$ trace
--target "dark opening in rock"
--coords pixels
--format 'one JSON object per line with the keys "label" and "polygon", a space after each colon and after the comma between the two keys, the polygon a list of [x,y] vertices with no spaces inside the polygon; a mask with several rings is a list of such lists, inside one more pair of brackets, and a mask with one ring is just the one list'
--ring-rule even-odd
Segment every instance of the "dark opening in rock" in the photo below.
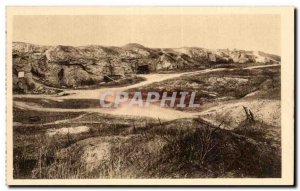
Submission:
{"label": "dark opening in rock", "polygon": [[61,69],[59,73],[58,74],[59,81],[60,79],[61,81],[64,77],[64,69]]}
{"label": "dark opening in rock", "polygon": [[137,67],[137,74],[146,74],[150,73],[149,66],[147,65],[141,65]]}
{"label": "dark opening in rock", "polygon": [[35,76],[40,77],[44,77],[44,75],[40,73],[37,69],[32,68],[31,71],[31,73]]}

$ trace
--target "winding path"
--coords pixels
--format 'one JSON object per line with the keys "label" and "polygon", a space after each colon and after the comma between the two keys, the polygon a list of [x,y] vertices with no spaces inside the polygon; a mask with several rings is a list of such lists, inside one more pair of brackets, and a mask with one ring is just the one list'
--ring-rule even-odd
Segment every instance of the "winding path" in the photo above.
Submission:
{"label": "winding path", "polygon": [[[180,111],[172,109],[164,108],[154,105],[152,105],[148,108],[130,107],[132,108],[123,107],[114,109],[100,108],[74,109],[52,108],[45,108],[41,107],[37,104],[30,105],[25,102],[19,101],[14,101],[14,106],[25,110],[47,111],[58,112],[96,112],[120,116],[136,116],[145,117],[160,118],[166,120],[171,120],[181,118],[189,118],[198,116],[203,112],[197,112],[195,113]],[[55,100],[80,99],[99,99],[101,94],[108,91],[113,92],[119,92],[148,85],[157,82],[173,79],[178,77],[199,74],[203,74],[215,71],[232,70],[234,69],[220,68],[215,69],[208,69],[192,72],[188,72],[172,74],[156,74],[138,75],[145,78],[146,80],[136,84],[131,85],[124,87],[104,88],[89,90],[66,90],[65,92],[70,94],[66,96],[48,95],[14,95],[14,98],[38,98]],[[252,69],[270,67],[278,66],[278,64],[272,65],[252,66],[243,69]]]}

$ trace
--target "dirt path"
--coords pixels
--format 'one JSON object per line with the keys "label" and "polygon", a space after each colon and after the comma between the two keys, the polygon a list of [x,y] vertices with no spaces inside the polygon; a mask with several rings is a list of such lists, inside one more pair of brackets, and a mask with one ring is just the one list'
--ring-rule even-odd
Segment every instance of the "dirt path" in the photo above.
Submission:
{"label": "dirt path", "polygon": [[[38,105],[30,105],[25,102],[15,101],[13,105],[21,109],[29,110],[61,112],[97,112],[101,113],[114,115],[119,116],[136,116],[145,117],[160,118],[166,120],[171,120],[181,118],[188,118],[195,117],[201,114],[205,114],[202,112],[198,112],[194,113],[181,111],[159,107],[154,105],[149,108],[137,108],[139,107],[127,108],[108,109],[100,108],[76,109],[50,108],[43,108]],[[124,87],[109,88],[105,88],[89,90],[66,90],[65,92],[71,95],[66,96],[48,95],[14,95],[14,97],[25,98],[39,98],[56,100],[75,99],[99,99],[101,94],[108,91],[113,92],[118,92],[125,91],[129,89],[136,88],[148,85],[153,83],[171,79],[183,76],[208,73],[214,71],[232,70],[233,69],[220,68],[216,69],[209,69],[192,72],[179,73],[175,74],[158,74],[138,75],[147,79],[142,82]],[[277,66],[279,65],[266,65],[262,66],[258,66],[248,67],[244,69],[251,69]]]}
{"label": "dirt path", "polygon": [[172,74],[157,74],[137,75],[146,79],[146,80],[135,84],[123,87],[115,87],[103,88],[88,90],[84,89],[78,90],[65,90],[64,92],[69,95],[64,96],[39,94],[33,95],[35,94],[30,94],[26,95],[22,94],[14,95],[15,98],[40,98],[57,100],[60,99],[60,100],[67,99],[99,99],[101,94],[105,92],[120,92],[125,91],[129,89],[136,88],[148,85],[157,82],[159,82],[187,75],[192,75],[202,73],[208,73],[214,71],[218,71],[225,70],[225,68],[221,68],[217,69],[208,69],[192,72],[188,72]]}
{"label": "dirt path", "polygon": [[[135,84],[123,87],[103,88],[96,89],[90,90],[65,90],[65,93],[70,95],[65,96],[51,95],[35,95],[31,94],[25,95],[22,94],[14,95],[14,97],[19,98],[40,98],[57,100],[60,99],[60,100],[67,99],[99,99],[101,94],[105,92],[120,92],[125,91],[129,89],[136,88],[148,85],[154,83],[176,78],[178,77],[198,74],[202,74],[209,73],[214,71],[233,70],[233,69],[222,68],[219,68],[215,69],[209,69],[201,70],[193,72],[188,72],[172,74],[155,74],[139,75],[137,76],[143,77],[147,80]],[[247,69],[252,69],[270,67],[277,66],[279,65],[265,65],[261,66],[255,66],[244,68]]]}

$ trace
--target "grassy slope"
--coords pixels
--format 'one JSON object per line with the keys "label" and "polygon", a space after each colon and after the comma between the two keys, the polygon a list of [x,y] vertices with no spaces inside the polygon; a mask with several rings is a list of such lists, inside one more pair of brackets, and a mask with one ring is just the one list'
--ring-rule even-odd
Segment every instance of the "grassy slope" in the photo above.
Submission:
{"label": "grassy slope", "polygon": [[[254,122],[250,125],[246,123],[236,130],[226,130],[218,128],[200,119],[184,119],[167,122],[154,121],[149,119],[130,118],[130,119],[112,117],[108,115],[88,114],[79,119],[75,117],[67,123],[45,125],[37,124],[39,128],[30,128],[20,125],[14,127],[14,177],[19,178],[115,178],[119,177],[126,178],[174,178],[225,177],[280,177],[280,144],[274,144],[274,140],[265,138],[265,133]],[[82,134],[67,134],[50,137],[45,134],[47,129],[78,126],[85,125],[91,127],[90,131]],[[20,114],[14,116],[26,115],[31,112],[14,110]],[[63,118],[53,113],[47,115],[52,116],[54,120]],[[18,118],[18,122],[26,122],[25,118]],[[84,122],[86,121],[94,121],[94,124]],[[260,127],[267,125],[259,124]]]}

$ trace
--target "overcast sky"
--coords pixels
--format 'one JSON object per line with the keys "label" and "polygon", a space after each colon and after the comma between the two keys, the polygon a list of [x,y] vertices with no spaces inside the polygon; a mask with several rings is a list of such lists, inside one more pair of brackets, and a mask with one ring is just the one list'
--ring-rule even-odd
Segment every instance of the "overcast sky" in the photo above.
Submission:
{"label": "overcast sky", "polygon": [[70,45],[77,46],[94,44],[108,46],[122,46],[128,43],[138,43],[148,47],[158,48],[197,47],[214,49],[221,48],[253,50],[261,50],[271,53],[280,54],[280,15],[181,15],[142,15],[110,15],[88,16],[38,16],[15,16],[13,22],[13,41],[17,41],[26,42],[43,45]]}

